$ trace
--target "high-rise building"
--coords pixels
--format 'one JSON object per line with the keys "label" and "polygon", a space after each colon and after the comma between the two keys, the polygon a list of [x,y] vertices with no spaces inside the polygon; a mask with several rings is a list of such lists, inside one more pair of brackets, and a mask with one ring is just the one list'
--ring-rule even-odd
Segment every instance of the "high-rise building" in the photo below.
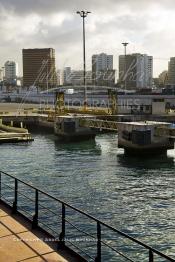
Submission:
{"label": "high-rise building", "polygon": [[171,57],[169,62],[168,65],[168,84],[173,85],[175,85],[175,57]]}
{"label": "high-rise building", "polygon": [[126,55],[120,55],[119,58],[119,85],[124,86],[126,80],[126,89],[152,88],[153,70],[153,57],[145,54],[141,54],[137,53],[135,54],[129,54],[125,56]]}
{"label": "high-rise building", "polygon": [[108,55],[104,53],[100,53],[102,54],[97,54],[92,56],[92,66],[95,70],[92,71],[101,71],[105,70],[109,69],[107,70],[112,70],[113,68],[113,55]]}
{"label": "high-rise building", "polygon": [[63,71],[63,85],[67,85],[71,84],[70,78],[71,74],[71,67],[65,67]]}
{"label": "high-rise building", "polygon": [[168,84],[168,72],[169,71],[165,70],[163,72],[159,74],[158,81],[159,86],[163,87]]}
{"label": "high-rise building", "polygon": [[49,88],[56,87],[57,83],[57,76],[55,62],[55,50],[52,48],[45,48],[41,49],[23,49],[23,86],[27,87],[34,86],[40,87],[43,89]]}
{"label": "high-rise building", "polygon": [[16,84],[18,72],[18,64],[16,62],[12,61],[8,61],[4,64],[5,72],[5,79],[6,83],[11,84]]}
{"label": "high-rise building", "polygon": [[[84,83],[84,71],[82,70],[72,70],[70,75],[69,78],[69,84],[74,85],[83,85]],[[92,85],[92,72],[90,71],[86,71],[86,85]]]}
{"label": "high-rise building", "polygon": [[62,73],[60,69],[58,70],[57,71],[57,84],[60,85],[63,83],[60,81],[62,81],[61,74]]}
{"label": "high-rise building", "polygon": [[0,68],[0,81],[4,80],[3,79],[3,68]]}
{"label": "high-rise building", "polygon": [[115,82],[115,70],[113,70],[113,55],[108,55],[104,53],[100,53],[102,54],[97,54],[92,56],[92,81],[93,85],[102,86],[114,86]]}

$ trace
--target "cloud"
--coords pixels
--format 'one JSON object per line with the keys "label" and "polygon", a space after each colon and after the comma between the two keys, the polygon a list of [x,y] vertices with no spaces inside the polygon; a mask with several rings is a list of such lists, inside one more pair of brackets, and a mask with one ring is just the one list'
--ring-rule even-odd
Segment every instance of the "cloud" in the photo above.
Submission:
{"label": "cloud", "polygon": [[[175,28],[175,20],[174,16],[175,2],[171,0],[155,2],[151,0],[100,0],[87,0],[66,0],[32,0],[28,1],[24,0],[0,0],[0,27],[1,37],[0,46],[1,52],[0,61],[1,65],[7,60],[11,59],[19,61],[20,66],[22,61],[21,50],[24,48],[52,47],[56,49],[58,67],[63,67],[64,65],[76,67],[82,67],[82,22],[80,17],[76,14],[76,10],[86,9],[92,11],[86,20],[86,36],[87,58],[89,68],[91,63],[91,55],[100,52],[106,52],[114,55],[115,61],[115,67],[117,68],[118,55],[124,52],[121,43],[126,40],[130,43],[127,49],[128,52],[137,52],[148,53],[157,57],[165,57],[174,56],[173,52],[175,49],[175,38],[172,33]],[[167,60],[160,60],[156,62],[155,75],[167,68]]]}
{"label": "cloud", "polygon": [[116,11],[122,7],[123,8],[129,9],[133,11],[137,11],[144,12],[144,10],[152,8],[154,6],[161,6],[167,9],[171,9],[171,10],[175,8],[175,4],[174,0],[165,0],[167,1],[161,0],[157,1],[147,0],[124,0],[126,1],[120,0],[87,0],[89,1],[83,0],[29,0],[31,1],[23,0],[1,0],[0,4],[3,9],[10,10],[21,15],[25,14],[34,13],[42,14],[47,15],[51,13],[60,12],[72,12],[76,10],[89,9],[93,12],[94,11],[99,11],[99,12],[103,11],[107,12]]}

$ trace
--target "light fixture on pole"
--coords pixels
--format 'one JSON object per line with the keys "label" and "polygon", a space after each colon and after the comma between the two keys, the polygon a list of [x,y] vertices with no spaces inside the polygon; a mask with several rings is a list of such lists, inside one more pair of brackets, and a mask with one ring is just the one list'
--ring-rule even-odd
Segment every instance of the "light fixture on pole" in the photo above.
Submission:
{"label": "light fixture on pole", "polygon": [[125,90],[126,92],[127,84],[127,74],[126,76],[127,72],[126,59],[126,48],[129,43],[125,42],[121,44],[124,46],[124,72],[125,70],[124,75],[124,84]]}
{"label": "light fixture on pole", "polygon": [[83,75],[84,91],[84,107],[86,110],[87,102],[87,97],[86,82],[86,53],[85,38],[85,19],[89,13],[92,13],[88,11],[83,11],[83,10],[81,11],[77,11],[77,15],[78,14],[82,17],[83,21],[83,68],[84,70]]}

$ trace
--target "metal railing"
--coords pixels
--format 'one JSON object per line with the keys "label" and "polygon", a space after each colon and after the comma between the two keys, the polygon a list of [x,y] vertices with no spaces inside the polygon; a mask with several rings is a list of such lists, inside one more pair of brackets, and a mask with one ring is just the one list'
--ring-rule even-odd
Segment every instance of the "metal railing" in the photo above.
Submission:
{"label": "metal railing", "polygon": [[95,119],[91,119],[81,118],[79,121],[80,126],[83,127],[97,128],[98,129],[105,130],[118,131],[118,122],[114,121],[103,120]]}
{"label": "metal railing", "polygon": [[[103,255],[105,256],[103,251],[104,247],[108,249],[116,255],[112,255],[112,261],[122,261],[120,260],[115,260],[115,256],[118,256],[127,261],[133,262],[138,261],[128,256],[125,252],[121,251],[112,245],[108,243],[107,238],[103,239],[102,234],[102,228],[117,236],[118,240],[122,237],[125,241],[125,245],[129,245],[127,241],[129,241],[140,248],[145,251],[145,257],[141,261],[146,261],[150,262],[159,261],[154,259],[159,257],[163,261],[175,261],[174,259],[152,247],[113,227],[77,208],[27,183],[9,174],[0,171],[0,201],[12,207],[13,213],[22,213],[26,218],[30,220],[33,228],[41,227],[44,231],[48,232],[52,231],[51,236],[58,241],[58,247],[63,248],[71,244],[71,249],[82,256],[83,253],[87,261],[93,261],[97,262],[106,261],[110,261],[109,257],[103,261]],[[67,238],[68,229],[67,231],[68,225],[75,229],[70,232],[73,238],[75,236],[75,230],[81,234],[91,238],[93,242],[93,248],[95,242],[95,256],[90,252],[88,248],[81,249]],[[67,219],[71,216],[74,211],[78,215],[86,217],[91,223],[95,223],[95,232],[87,231],[76,225],[79,219]],[[40,212],[44,208],[45,212],[49,212],[52,214],[51,219],[52,221],[54,216],[56,216],[56,220],[60,225],[60,231],[56,232],[50,225],[46,225],[46,222],[42,222]],[[20,204],[20,197],[24,197],[27,201],[27,203],[33,203],[28,205],[31,209],[27,210]],[[60,210],[59,213],[56,206],[52,211],[51,204],[52,199],[56,203],[60,205]],[[49,207],[42,203],[49,202]],[[25,187],[25,191],[20,189],[23,185]],[[41,196],[48,199],[43,200]],[[26,195],[29,191],[30,196]],[[33,212],[30,211],[33,209]]]}

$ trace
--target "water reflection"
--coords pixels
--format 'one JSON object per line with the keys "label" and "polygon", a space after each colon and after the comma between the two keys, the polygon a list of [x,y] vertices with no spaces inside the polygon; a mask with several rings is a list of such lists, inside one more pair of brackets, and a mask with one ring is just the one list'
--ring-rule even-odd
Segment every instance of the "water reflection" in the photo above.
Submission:
{"label": "water reflection", "polygon": [[124,167],[128,168],[132,168],[136,170],[148,169],[171,168],[175,167],[175,159],[173,156],[165,155],[161,155],[146,157],[127,156],[123,154],[119,153],[117,156],[117,162]]}
{"label": "water reflection", "polygon": [[89,153],[89,152],[93,152],[95,154],[101,154],[101,148],[96,142],[94,139],[80,142],[73,142],[69,143],[62,141],[60,141],[56,138],[50,138],[54,140],[54,144],[55,148],[56,151],[63,150],[68,151],[66,152],[71,152],[78,151],[85,152],[85,151]]}

